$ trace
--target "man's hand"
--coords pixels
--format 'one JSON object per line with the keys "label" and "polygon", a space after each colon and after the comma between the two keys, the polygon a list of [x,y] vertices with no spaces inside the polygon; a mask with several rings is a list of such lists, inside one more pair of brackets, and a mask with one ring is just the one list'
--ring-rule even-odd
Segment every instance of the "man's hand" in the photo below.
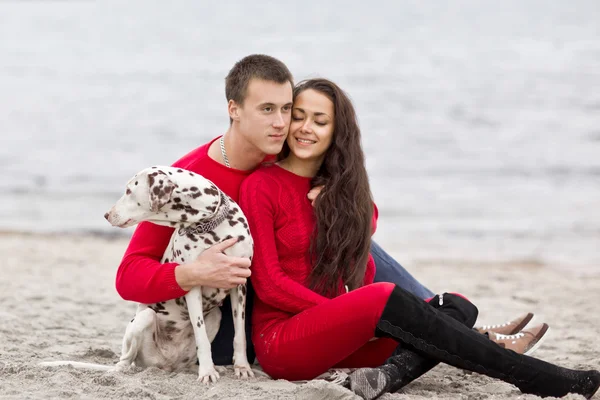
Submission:
{"label": "man's hand", "polygon": [[178,284],[183,290],[188,291],[197,286],[205,286],[226,289],[230,289],[242,284],[245,284],[247,279],[251,274],[250,270],[251,260],[247,258],[228,256],[223,253],[224,250],[232,246],[237,242],[237,238],[232,238],[212,246],[203,252],[194,262],[178,265],[175,269],[175,277]]}
{"label": "man's hand", "polygon": [[311,189],[307,195],[308,199],[310,200],[312,205],[314,206],[314,203],[316,199],[324,187],[323,185],[319,185],[321,186],[317,186]]}

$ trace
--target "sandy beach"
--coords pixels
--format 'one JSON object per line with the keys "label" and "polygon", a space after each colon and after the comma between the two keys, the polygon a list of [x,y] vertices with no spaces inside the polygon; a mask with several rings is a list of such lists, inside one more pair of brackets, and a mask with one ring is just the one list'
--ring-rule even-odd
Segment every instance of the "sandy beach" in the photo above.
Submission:
{"label": "sandy beach", "polygon": [[[43,368],[37,365],[40,361],[61,360],[77,360],[111,365],[117,362],[123,332],[134,311],[134,304],[123,301],[114,290],[114,276],[128,240],[79,235],[38,235],[1,233],[2,272],[0,278],[0,371],[0,399],[78,398],[98,399],[355,399],[354,395],[345,389],[322,380],[301,384],[272,380],[262,375],[247,381],[238,381],[230,369],[217,384],[207,387],[197,383],[194,373],[171,374],[155,369],[135,370],[125,373],[82,371],[71,367]],[[497,323],[526,311],[536,312],[535,322],[545,321],[551,325],[551,334],[535,356],[573,368],[600,368],[600,315],[596,308],[600,300],[600,274],[578,275],[555,266],[482,264],[467,260],[460,263],[419,263],[408,267],[413,273],[435,291],[459,291],[470,297],[480,308],[480,323]],[[446,366],[440,366],[396,394],[387,394],[384,399],[482,399],[537,398],[523,395],[511,385]]]}

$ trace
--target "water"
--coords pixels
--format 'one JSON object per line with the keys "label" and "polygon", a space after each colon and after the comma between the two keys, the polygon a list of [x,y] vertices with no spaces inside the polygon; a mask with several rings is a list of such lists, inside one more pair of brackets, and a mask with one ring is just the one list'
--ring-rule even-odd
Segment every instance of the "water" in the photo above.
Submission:
{"label": "water", "polygon": [[581,271],[600,270],[600,3],[594,0],[563,2],[531,1],[426,3],[415,1],[398,2],[322,1],[308,0],[288,6],[279,2],[175,2],[0,1],[0,195],[0,229],[26,231],[89,231],[115,233],[101,216],[120,195],[127,178],[148,165],[169,164],[194,147],[222,133],[228,126],[224,95],[224,76],[235,61],[250,53],[267,53],[284,60],[298,79],[325,75],[340,84],[352,96],[359,114],[373,191],[381,213],[377,240],[408,263],[417,260],[526,262],[551,264]]}

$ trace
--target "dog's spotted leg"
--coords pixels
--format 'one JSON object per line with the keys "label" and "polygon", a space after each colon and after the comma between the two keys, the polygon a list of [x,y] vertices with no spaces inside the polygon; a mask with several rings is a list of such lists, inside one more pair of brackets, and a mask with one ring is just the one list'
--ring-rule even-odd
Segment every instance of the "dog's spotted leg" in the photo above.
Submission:
{"label": "dog's spotted leg", "polygon": [[245,379],[250,376],[255,377],[247,359],[246,348],[245,316],[246,294],[246,285],[239,285],[238,287],[231,290],[230,294],[232,309],[234,320],[234,327],[235,331],[234,338],[234,351],[233,358],[235,374],[237,377]]}
{"label": "dog's spotted leg", "polygon": [[197,355],[199,364],[198,379],[203,383],[207,384],[211,382],[216,382],[220,377],[219,373],[216,371],[212,357],[211,346],[206,330],[206,326],[203,315],[203,301],[200,287],[195,287],[186,294],[185,297],[188,309],[190,320],[192,324],[194,332],[197,351]]}
{"label": "dog's spotted leg", "polygon": [[122,370],[130,366],[137,358],[140,350],[143,346],[144,337],[147,329],[156,329],[156,313],[145,305],[140,304],[135,316],[127,327],[122,344],[122,350],[120,360],[116,366],[116,370]]}

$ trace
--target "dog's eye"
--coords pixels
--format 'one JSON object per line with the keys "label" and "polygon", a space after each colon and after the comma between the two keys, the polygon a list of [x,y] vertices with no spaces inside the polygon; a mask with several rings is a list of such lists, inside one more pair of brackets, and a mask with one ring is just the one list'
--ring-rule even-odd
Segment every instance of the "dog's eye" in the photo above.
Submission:
{"label": "dog's eye", "polygon": [[131,190],[128,188],[127,187],[126,194],[127,195],[131,194]]}

